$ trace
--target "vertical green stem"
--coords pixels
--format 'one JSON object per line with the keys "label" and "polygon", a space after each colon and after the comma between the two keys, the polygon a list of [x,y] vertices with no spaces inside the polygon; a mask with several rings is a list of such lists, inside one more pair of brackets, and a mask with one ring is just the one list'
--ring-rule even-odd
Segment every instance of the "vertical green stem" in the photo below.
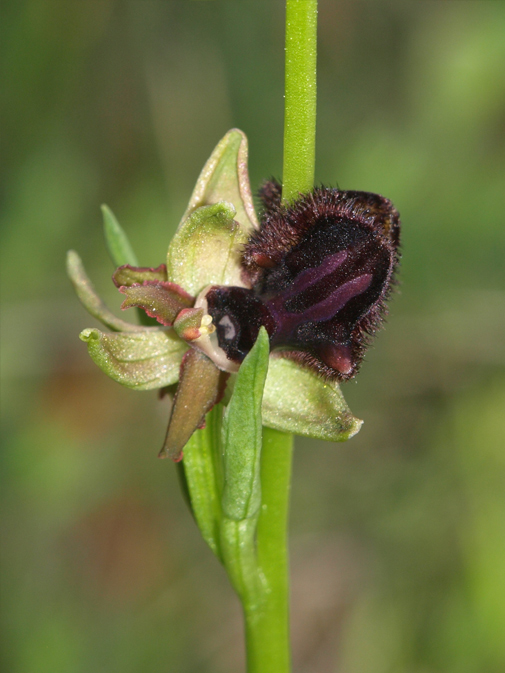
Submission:
{"label": "vertical green stem", "polygon": [[[257,527],[256,548],[258,566],[262,587],[251,596],[252,600],[242,600],[245,614],[248,673],[290,673],[289,621],[289,597],[287,531],[293,437],[264,427],[261,463],[261,480],[262,504]],[[286,0],[285,113],[283,176],[283,201],[288,202],[313,189],[315,161],[317,20],[317,0]]]}
{"label": "vertical green stem", "polygon": [[283,182],[282,198],[287,202],[297,198],[299,192],[305,193],[313,189],[315,160],[316,106],[316,67],[317,45],[317,0],[286,0],[285,82],[285,116],[284,139]]}
{"label": "vertical green stem", "polygon": [[264,427],[261,466],[262,503],[257,528],[257,559],[262,587],[260,594],[260,600],[244,601],[244,611],[245,615],[248,673],[288,673],[290,669],[288,557],[287,548],[287,528],[292,458],[293,436]]}
{"label": "vertical green stem", "polygon": [[[220,478],[219,438],[196,433],[197,437],[189,443],[185,450],[184,464],[195,517],[207,542],[223,562],[243,604],[246,627],[247,673],[290,673],[289,616],[289,598],[287,532],[293,436],[264,427],[260,462],[261,503],[260,510],[249,507],[254,491],[250,476],[257,477],[257,463],[251,450],[230,452],[230,442],[236,442],[238,448],[254,430],[247,430],[247,412],[244,418],[244,433],[241,424],[241,416],[248,409],[259,419],[261,404],[256,408],[247,388],[237,382],[230,408],[236,399],[232,420],[227,418],[228,427],[222,438],[225,464],[228,459],[224,488]],[[285,116],[283,179],[283,201],[288,202],[313,189],[315,157],[317,19],[317,0],[286,0],[286,47]],[[261,367],[266,371],[266,361],[245,368],[249,353],[240,370],[239,377],[256,377]],[[238,496],[231,500],[226,494],[234,478],[238,482],[232,484]],[[244,500],[246,507],[234,507]]]}

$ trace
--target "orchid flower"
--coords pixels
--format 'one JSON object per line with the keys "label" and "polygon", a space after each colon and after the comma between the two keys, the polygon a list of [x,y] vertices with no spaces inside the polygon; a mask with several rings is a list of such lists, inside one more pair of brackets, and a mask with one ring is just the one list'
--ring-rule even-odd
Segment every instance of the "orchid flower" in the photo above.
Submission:
{"label": "orchid flower", "polygon": [[[243,132],[234,128],[220,141],[201,172],[185,213],[169,246],[166,261],[156,268],[140,267],[121,228],[110,211],[104,207],[106,236],[113,257],[119,266],[111,278],[124,297],[121,309],[138,307],[158,322],[158,326],[137,325],[117,318],[98,297],[76,251],[68,252],[67,269],[80,300],[88,312],[112,331],[104,332],[95,328],[84,329],[80,335],[92,359],[108,376],[125,386],[138,391],[166,388],[177,385],[166,437],[160,456],[180,460],[184,446],[193,432],[204,424],[206,414],[231,387],[240,363],[220,348],[215,321],[210,314],[207,300],[209,288],[226,292],[228,288],[236,288],[233,292],[250,292],[251,280],[244,267],[244,250],[249,240],[257,240],[260,229],[249,184],[247,139]],[[323,376],[302,357],[293,357],[293,352],[274,348],[271,352],[262,405],[262,422],[267,427],[300,435],[334,441],[344,441],[358,432],[362,424],[349,410],[335,378]],[[344,375],[350,369],[343,346],[333,360]],[[220,322],[219,329],[233,335],[235,329],[226,315]],[[252,250],[252,256],[259,265],[268,266],[271,262]],[[345,301],[364,289],[344,289]],[[333,255],[332,263],[335,268],[344,261],[342,255]]]}

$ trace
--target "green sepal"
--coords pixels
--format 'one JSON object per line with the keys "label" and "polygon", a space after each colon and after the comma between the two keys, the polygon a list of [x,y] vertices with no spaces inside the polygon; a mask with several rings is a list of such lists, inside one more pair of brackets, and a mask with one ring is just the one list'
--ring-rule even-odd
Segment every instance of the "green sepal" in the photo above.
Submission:
{"label": "green sepal", "polygon": [[197,208],[180,226],[170,244],[167,257],[167,272],[168,280],[182,287],[187,292],[195,296],[208,284],[244,286],[241,276],[240,256],[242,247],[248,238],[245,233],[234,218],[236,210],[231,203],[221,202],[216,204]]}
{"label": "green sepal", "polygon": [[69,277],[72,282],[79,299],[88,312],[94,317],[112,330],[119,332],[133,332],[146,331],[143,327],[129,323],[115,316],[100,299],[84,269],[82,262],[78,254],[71,249],[67,254],[67,272]]}
{"label": "green sepal", "polygon": [[80,339],[87,343],[89,354],[93,360],[109,377],[127,387],[138,390],[148,390],[165,387],[177,383],[182,358],[188,346],[171,331],[145,329],[141,332],[106,334],[97,329],[86,329],[81,332]]}
{"label": "green sepal", "polygon": [[248,173],[248,144],[246,135],[238,129],[231,129],[221,140],[216,147],[205,165],[198,179],[181,224],[199,207],[225,201],[232,203],[236,209],[236,219],[247,235],[259,227],[254,207]]}
{"label": "green sepal", "polygon": [[138,266],[137,258],[125,233],[112,212],[108,206],[104,204],[101,207],[103,218],[104,234],[108,251],[111,258],[115,266],[130,265],[134,267]]}
{"label": "green sepal", "polygon": [[337,382],[325,381],[315,373],[286,358],[280,357],[271,357],[264,393],[262,410],[263,424],[271,428],[304,436],[333,441],[344,441],[355,435],[361,428],[363,421],[354,417],[346,403]]}
{"label": "green sepal", "polygon": [[269,339],[266,330],[262,326],[255,344],[242,363],[237,376],[233,394],[224,415],[222,434],[224,469],[224,487],[222,499],[223,514],[234,521],[241,521],[252,517],[259,512],[261,501],[260,461],[262,442],[262,405],[263,391],[269,365]]}

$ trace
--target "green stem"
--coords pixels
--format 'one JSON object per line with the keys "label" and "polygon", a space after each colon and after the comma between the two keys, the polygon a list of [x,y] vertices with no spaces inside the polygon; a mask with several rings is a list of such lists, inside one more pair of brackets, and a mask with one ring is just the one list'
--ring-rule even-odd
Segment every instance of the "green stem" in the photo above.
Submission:
{"label": "green stem", "polygon": [[[290,673],[289,621],[289,594],[287,540],[287,526],[293,441],[293,437],[264,427],[261,460],[261,487],[262,503],[256,533],[256,554],[260,583],[242,595],[245,618],[248,673]],[[299,193],[305,193],[313,189],[315,161],[317,20],[317,0],[286,0],[285,128],[284,133],[283,186],[282,196],[285,203],[296,199]]]}
{"label": "green stem", "polygon": [[283,182],[282,198],[286,203],[297,198],[299,193],[305,193],[313,189],[315,162],[316,103],[317,11],[317,0],[286,0],[285,83],[285,114],[284,137]]}
{"label": "green stem", "polygon": [[[255,419],[260,422],[261,394],[252,394],[259,374],[266,375],[268,348],[261,358],[259,340],[255,347],[257,362],[246,366],[250,353],[241,367],[233,396],[228,408],[222,440],[210,427],[196,433],[185,449],[184,464],[195,517],[207,542],[223,562],[242,603],[245,617],[248,673],[289,673],[290,669],[287,528],[293,436],[264,427],[262,447],[254,445],[262,433],[255,428]],[[317,0],[286,0],[286,70],[284,154],[282,199],[288,202],[313,189],[315,157],[317,18]],[[255,499],[258,495],[261,482],[261,506],[255,508]],[[220,459],[224,451],[224,483]],[[259,467],[257,459],[262,451]]]}
{"label": "green stem", "polygon": [[289,594],[287,540],[287,526],[290,486],[293,436],[264,427],[261,463],[261,477],[262,503],[257,528],[256,548],[261,586],[259,592],[243,601],[246,626],[246,637],[248,673],[288,673],[290,668],[289,625]]}

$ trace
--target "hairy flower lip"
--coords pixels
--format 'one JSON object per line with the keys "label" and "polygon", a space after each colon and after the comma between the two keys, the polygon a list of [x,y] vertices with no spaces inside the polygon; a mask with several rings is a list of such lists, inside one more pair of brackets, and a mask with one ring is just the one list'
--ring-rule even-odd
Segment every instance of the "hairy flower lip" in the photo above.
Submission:
{"label": "hairy flower lip", "polygon": [[[395,274],[399,259],[400,218],[398,212],[389,199],[375,193],[318,186],[289,205],[281,204],[281,184],[268,180],[259,191],[264,209],[260,231],[253,233],[243,251],[242,262],[258,296],[264,300],[279,327],[271,340],[272,347],[288,346],[293,352],[285,357],[294,358],[299,365],[310,367],[325,378],[343,381],[352,378],[357,372],[373,336],[387,314],[387,301],[395,284]],[[246,313],[234,297],[221,296],[219,302],[220,315],[229,309],[235,323],[246,325]]]}

